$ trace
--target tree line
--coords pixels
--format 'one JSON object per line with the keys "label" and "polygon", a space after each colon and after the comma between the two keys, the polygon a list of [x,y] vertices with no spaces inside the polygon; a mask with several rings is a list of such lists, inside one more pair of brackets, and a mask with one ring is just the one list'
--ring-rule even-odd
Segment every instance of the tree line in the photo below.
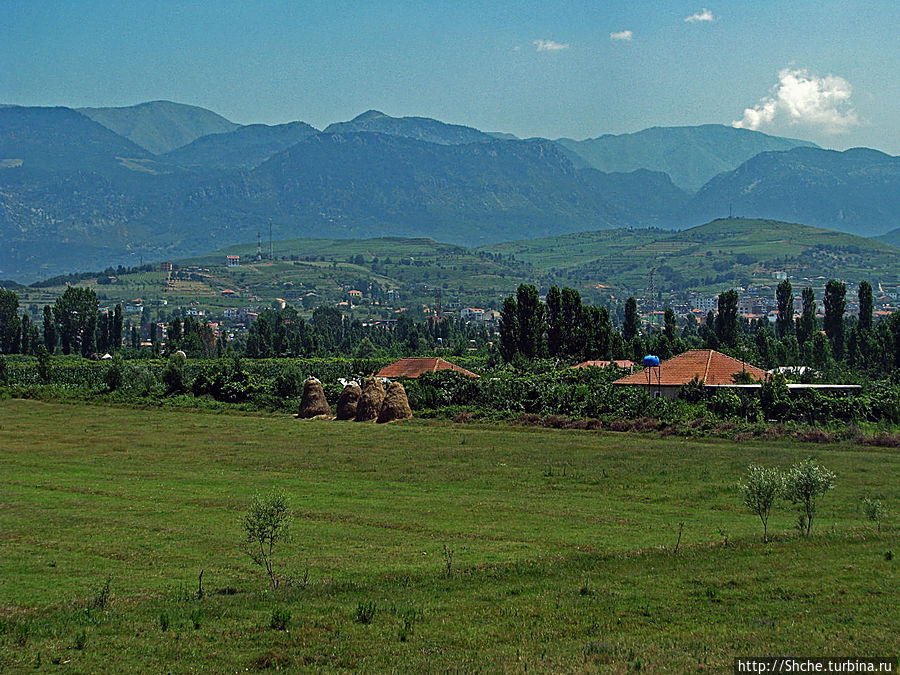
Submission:
{"label": "tree line", "polygon": [[900,312],[875,324],[873,290],[870,283],[862,281],[858,288],[859,317],[846,316],[846,284],[835,280],[828,280],[823,293],[824,318],[818,319],[815,292],[810,286],[802,290],[801,313],[795,317],[793,288],[790,280],[783,280],[776,288],[777,316],[773,326],[766,317],[751,321],[739,316],[739,294],[733,288],[718,295],[717,310],[710,310],[701,324],[690,316],[680,328],[672,307],[665,308],[662,325],[642,328],[636,300],[631,296],[624,304],[624,318],[620,328],[613,327],[607,307],[584,305],[577,290],[552,286],[542,302],[536,285],[521,284],[515,295],[504,299],[501,311],[499,348],[501,357],[508,363],[522,363],[538,358],[560,359],[569,361],[627,359],[638,361],[649,352],[665,359],[692,348],[718,349],[768,368],[792,365],[810,365],[821,371],[836,365],[870,376],[883,376],[900,367]]}
{"label": "tree line", "polygon": [[[692,348],[716,348],[766,368],[790,365],[809,365],[820,371],[837,366],[856,374],[879,379],[900,366],[900,312],[875,324],[873,288],[866,280],[858,284],[859,317],[846,317],[846,285],[833,279],[827,282],[823,299],[824,320],[817,318],[814,289],[802,288],[800,315],[794,316],[794,290],[789,280],[782,281],[776,288],[777,317],[773,325],[765,318],[750,322],[738,315],[739,294],[733,288],[718,295],[718,306],[699,323],[690,316],[681,326],[672,307],[665,309],[661,326],[642,326],[635,297],[626,299],[621,326],[615,327],[607,307],[585,304],[577,290],[552,286],[543,301],[536,286],[524,284],[502,302],[497,353],[507,363],[525,364],[541,357],[565,361],[628,359],[638,361],[648,352],[665,359]],[[338,355],[360,358],[409,355],[431,352],[436,344],[452,345],[457,353],[471,348],[490,353],[490,334],[453,316],[417,323],[402,313],[393,325],[364,325],[358,320],[345,318],[337,308],[321,305],[306,320],[293,308],[263,310],[244,336],[231,344],[195,317],[175,314],[168,323],[166,352],[181,350],[191,357],[211,358],[235,353],[252,358],[300,357]],[[43,322],[33,320],[28,313],[19,316],[19,299],[14,291],[0,290],[0,353],[38,354],[42,350],[86,356],[129,348],[138,355],[141,344],[138,326],[131,326],[130,335],[123,335],[122,305],[100,314],[94,290],[71,285],[52,305],[43,307]],[[153,334],[152,355],[161,353]],[[140,323],[150,323],[150,313],[146,309]]]}
{"label": "tree line", "polygon": [[12,354],[38,355],[44,351],[52,355],[58,347],[63,354],[78,354],[87,358],[98,352],[116,351],[122,346],[123,326],[122,306],[118,304],[113,311],[101,313],[98,308],[96,295],[93,290],[83,287],[71,286],[51,305],[44,305],[42,326],[40,330],[28,313],[18,316],[19,300],[16,292],[0,289],[0,353]]}

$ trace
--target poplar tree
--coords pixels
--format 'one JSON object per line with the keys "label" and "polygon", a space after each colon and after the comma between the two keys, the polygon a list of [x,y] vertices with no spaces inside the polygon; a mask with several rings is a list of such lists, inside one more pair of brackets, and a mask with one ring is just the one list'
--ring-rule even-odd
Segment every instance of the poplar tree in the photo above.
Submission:
{"label": "poplar tree", "polygon": [[874,307],[872,286],[866,281],[862,281],[859,285],[858,293],[859,305],[859,311],[858,326],[860,330],[871,330],[873,322],[873,311]]}
{"label": "poplar tree", "polygon": [[793,305],[794,299],[791,282],[787,279],[779,283],[776,290],[777,310],[777,316],[775,324],[776,337],[780,339],[794,332],[794,312]]}
{"label": "poplar tree", "polygon": [[845,344],[844,315],[846,304],[845,298],[846,292],[846,285],[833,279],[826,284],[824,300],[825,311],[824,322],[824,328],[831,344],[831,351],[834,357],[839,360],[843,359]]}
{"label": "poplar tree", "polygon": [[637,303],[634,297],[629,297],[626,301],[624,309],[625,313],[622,331],[622,337],[624,341],[629,342],[638,335],[639,325],[639,320],[637,312]]}
{"label": "poplar tree", "polygon": [[817,327],[816,318],[816,303],[813,289],[810,287],[805,287],[802,293],[802,313],[799,322],[797,333],[798,340],[801,346],[811,338]]}

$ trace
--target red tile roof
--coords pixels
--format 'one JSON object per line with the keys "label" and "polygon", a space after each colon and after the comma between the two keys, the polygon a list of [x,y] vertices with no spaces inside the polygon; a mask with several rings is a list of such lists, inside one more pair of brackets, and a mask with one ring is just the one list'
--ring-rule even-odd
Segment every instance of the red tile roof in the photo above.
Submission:
{"label": "red tile roof", "polygon": [[396,378],[403,377],[416,378],[425,373],[443,370],[454,370],[475,378],[480,376],[437,357],[428,358],[404,358],[383,368],[377,373],[376,377]]}
{"label": "red tile roof", "polygon": [[[659,385],[680,386],[686,384],[696,377],[708,385],[725,385],[734,384],[733,376],[745,371],[753,380],[764,380],[768,376],[763,370],[714,350],[690,350],[661,363],[659,369]],[[641,371],[617,380],[612,384],[646,385],[648,376],[646,368]],[[657,384],[657,375],[655,367],[650,379],[652,384]]]}
{"label": "red tile roof", "polygon": [[612,361],[604,360],[587,360],[572,367],[575,368],[584,368],[593,367],[606,368],[612,363],[616,364],[619,368],[626,369],[633,368],[635,362],[628,360],[616,360]]}

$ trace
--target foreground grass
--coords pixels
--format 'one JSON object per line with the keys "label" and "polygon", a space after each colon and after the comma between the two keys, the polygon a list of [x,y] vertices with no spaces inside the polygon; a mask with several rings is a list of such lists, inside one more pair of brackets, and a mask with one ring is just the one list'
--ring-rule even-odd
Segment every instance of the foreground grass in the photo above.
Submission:
{"label": "foreground grass", "polygon": [[[379,426],[260,416],[1,401],[0,423],[0,669],[66,663],[80,671],[222,671],[278,667],[302,669],[551,671],[725,668],[737,654],[885,654],[894,651],[898,623],[896,562],[886,552],[900,553],[893,514],[878,533],[861,519],[859,497],[869,495],[896,506],[899,459],[896,450],[758,442],[737,445],[729,442],[523,428],[413,423]],[[823,502],[812,540],[799,540],[793,532],[794,511],[784,506],[769,523],[779,540],[764,547],[757,520],[742,509],[734,485],[750,462],[786,467],[812,453],[838,476],[837,487]],[[283,572],[298,579],[273,593],[240,547],[240,517],[254,492],[284,487],[296,507],[295,539],[283,549]],[[285,631],[271,628],[274,609],[291,613]],[[372,622],[358,622],[360,603],[375,603]],[[204,596],[195,592],[203,569]],[[672,552],[683,521],[680,551]]]}

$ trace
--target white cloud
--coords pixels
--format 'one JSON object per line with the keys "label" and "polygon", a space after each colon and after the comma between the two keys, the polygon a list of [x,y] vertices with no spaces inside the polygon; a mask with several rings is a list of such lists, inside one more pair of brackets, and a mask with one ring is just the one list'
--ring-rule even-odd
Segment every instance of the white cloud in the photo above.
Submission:
{"label": "white cloud", "polygon": [[849,82],[842,77],[831,75],[820,77],[809,74],[808,70],[785,68],[779,72],[779,82],[774,86],[770,95],[762,99],[752,108],[745,109],[742,119],[732,122],[733,127],[755,130],[780,118],[787,118],[791,124],[800,124],[818,128],[832,134],[847,132],[860,124],[857,113],[850,103],[852,88]]}
{"label": "white cloud", "polygon": [[537,51],[559,51],[569,49],[570,45],[567,43],[560,43],[550,40],[543,40],[539,39],[532,42],[537,47]]}
{"label": "white cloud", "polygon": [[622,30],[624,31],[614,32],[610,33],[610,39],[616,41],[631,41],[633,38],[633,32],[630,30]]}
{"label": "white cloud", "polygon": [[712,22],[716,20],[716,18],[710,10],[704,7],[703,10],[685,18],[684,21],[689,23],[704,22]]}

